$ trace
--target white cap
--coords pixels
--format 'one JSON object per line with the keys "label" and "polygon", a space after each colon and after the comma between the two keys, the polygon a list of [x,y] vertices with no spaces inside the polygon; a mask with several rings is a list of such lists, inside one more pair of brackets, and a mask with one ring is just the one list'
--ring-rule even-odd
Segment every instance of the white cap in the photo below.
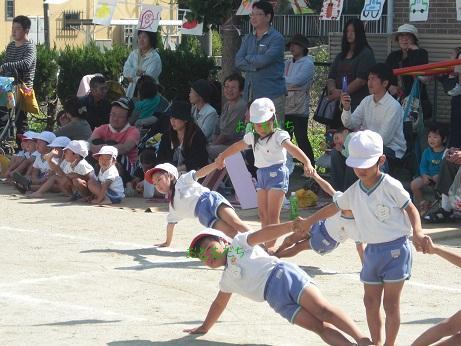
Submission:
{"label": "white cap", "polygon": [[63,136],[57,136],[50,144],[46,145],[49,147],[58,148],[63,148],[67,146],[71,140],[70,139],[70,138]]}
{"label": "white cap", "polygon": [[404,24],[400,26],[399,26],[397,31],[395,34],[397,35],[401,33],[409,33],[414,35],[416,39],[417,37],[418,39],[418,31],[416,27],[414,25],[410,24]]}
{"label": "white cap", "polygon": [[349,167],[356,168],[369,168],[376,164],[378,160],[383,154],[383,141],[381,136],[377,133],[370,130],[355,132],[351,138],[348,147],[349,155],[345,162]]}
{"label": "white cap", "polygon": [[79,155],[84,158],[88,156],[88,151],[89,153],[88,146],[88,142],[87,142],[83,140],[73,140],[63,149],[67,149],[78,155]]}
{"label": "white cap", "polygon": [[93,154],[94,157],[101,155],[110,155],[115,159],[117,158],[118,154],[118,149],[112,146],[109,146],[105,145],[100,149],[98,153]]}
{"label": "white cap", "polygon": [[23,135],[22,139],[25,140],[32,140],[37,138],[38,134],[38,133],[31,131],[27,131],[23,133]]}
{"label": "white cap", "polygon": [[224,240],[228,243],[232,243],[232,239],[230,238],[225,234],[221,231],[210,228],[206,228],[206,229],[197,234],[190,243],[189,250],[193,249],[198,241],[203,238],[207,236],[215,236],[220,238]]}
{"label": "white cap", "polygon": [[255,123],[262,123],[267,121],[272,118],[275,114],[275,108],[274,104],[272,100],[268,98],[261,98],[254,100],[249,109],[250,115],[250,122]]}
{"label": "white cap", "polygon": [[175,177],[177,180],[179,176],[179,174],[177,168],[173,165],[169,163],[165,163],[157,165],[155,167],[148,170],[145,174],[144,178],[148,183],[153,184],[153,176],[156,172],[160,171],[164,171],[169,173]]}
{"label": "white cap", "polygon": [[49,144],[53,142],[56,137],[56,135],[52,132],[48,131],[44,131],[40,133],[35,137],[35,139],[44,141],[48,143]]}

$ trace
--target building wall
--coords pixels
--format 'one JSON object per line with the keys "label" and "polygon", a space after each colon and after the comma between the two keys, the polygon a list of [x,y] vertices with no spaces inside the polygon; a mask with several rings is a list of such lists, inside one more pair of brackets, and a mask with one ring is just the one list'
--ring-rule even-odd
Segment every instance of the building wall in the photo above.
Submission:
{"label": "building wall", "polygon": [[[50,45],[62,50],[66,45],[83,45],[89,40],[97,40],[106,41],[109,45],[112,43],[123,43],[123,26],[112,26],[108,27],[91,25],[73,29],[63,30],[64,11],[71,11],[80,12],[80,18],[85,19],[92,19],[95,4],[97,4],[97,0],[71,0],[61,5],[49,5]],[[39,21],[43,21],[43,2],[38,0],[15,0],[15,16],[22,14],[32,17],[38,17]],[[6,20],[5,7],[5,0],[0,2],[0,52],[11,40],[11,30],[12,20]],[[113,19],[134,19],[138,18],[140,8],[133,3],[138,1],[133,0],[126,4],[118,4],[114,14]],[[170,8],[165,6],[162,15],[162,19],[178,19],[170,17]],[[175,7],[173,11],[173,17],[177,16],[177,8]]]}
{"label": "building wall", "polygon": [[[461,34],[461,22],[456,20],[456,0],[430,0],[429,16],[427,22],[412,22],[411,24],[415,25],[420,33],[441,34]],[[396,31],[399,26],[405,23],[409,23],[409,0],[394,0],[394,28]]]}

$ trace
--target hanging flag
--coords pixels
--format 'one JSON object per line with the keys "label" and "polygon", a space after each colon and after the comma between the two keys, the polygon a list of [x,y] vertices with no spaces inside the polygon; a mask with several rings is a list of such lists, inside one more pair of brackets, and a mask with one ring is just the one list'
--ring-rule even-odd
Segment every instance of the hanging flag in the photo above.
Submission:
{"label": "hanging flag", "polygon": [[320,20],[339,20],[340,17],[342,12],[344,2],[342,1],[344,0],[324,0],[322,9],[320,15]]}
{"label": "hanging flag", "polygon": [[364,21],[379,20],[381,17],[385,0],[366,0],[364,4],[364,6],[361,13],[361,20]]}
{"label": "hanging flag", "polygon": [[199,24],[197,20],[190,20],[190,21],[184,18],[184,20],[181,29],[181,34],[185,35],[189,35],[202,36],[203,34],[203,22]]}
{"label": "hanging flag", "polygon": [[236,13],[236,15],[248,15],[250,14],[252,10],[252,6],[254,2],[259,1],[257,0],[242,0],[241,4]]}
{"label": "hanging flag", "polygon": [[456,4],[457,18],[458,21],[461,21],[461,0],[456,0]]}
{"label": "hanging flag", "polygon": [[290,0],[291,5],[294,13],[296,15],[305,14],[309,14],[313,13],[313,11],[309,6],[309,0]]}
{"label": "hanging flag", "polygon": [[97,24],[106,26],[110,26],[113,15],[117,4],[117,0],[98,0],[98,2],[95,8],[95,12],[93,20],[93,24]]}
{"label": "hanging flag", "polygon": [[410,0],[410,19],[409,17],[410,22],[417,21],[427,21],[428,17],[429,7],[429,0]]}
{"label": "hanging flag", "polygon": [[161,16],[162,8],[161,6],[143,5],[141,11],[138,22],[137,29],[139,30],[153,32],[157,32],[157,30]]}

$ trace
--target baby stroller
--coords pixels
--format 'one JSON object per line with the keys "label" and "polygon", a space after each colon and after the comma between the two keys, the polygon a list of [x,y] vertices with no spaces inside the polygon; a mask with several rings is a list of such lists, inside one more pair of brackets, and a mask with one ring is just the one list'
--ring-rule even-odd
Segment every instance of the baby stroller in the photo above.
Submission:
{"label": "baby stroller", "polygon": [[15,118],[19,111],[19,105],[16,101],[16,80],[12,77],[6,77],[0,76],[0,155],[11,155],[14,153],[15,141]]}

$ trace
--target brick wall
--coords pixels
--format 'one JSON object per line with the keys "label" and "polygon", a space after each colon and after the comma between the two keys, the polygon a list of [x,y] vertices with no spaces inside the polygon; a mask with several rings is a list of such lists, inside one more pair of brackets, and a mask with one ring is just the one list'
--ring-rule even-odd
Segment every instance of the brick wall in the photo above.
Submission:
{"label": "brick wall", "polygon": [[[456,20],[456,0],[430,0],[429,15],[427,22],[411,22],[411,24],[415,25],[420,33],[441,34],[461,34],[461,21]],[[394,9],[395,13],[394,20],[394,30],[396,31],[399,26],[405,23],[409,23],[409,0],[394,0]]]}

